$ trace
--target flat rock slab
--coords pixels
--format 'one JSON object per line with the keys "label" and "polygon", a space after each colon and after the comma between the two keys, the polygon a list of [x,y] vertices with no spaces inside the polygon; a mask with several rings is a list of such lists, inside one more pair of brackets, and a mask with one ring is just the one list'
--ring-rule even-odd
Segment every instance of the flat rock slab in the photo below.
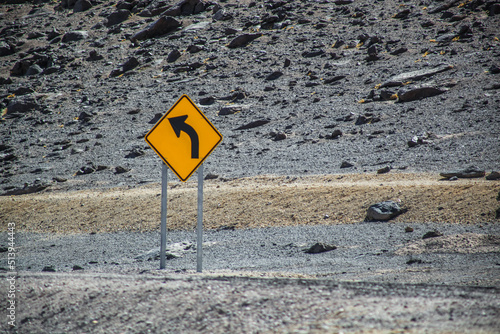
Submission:
{"label": "flat rock slab", "polygon": [[402,73],[391,78],[387,81],[380,86],[383,87],[401,86],[410,81],[416,81],[433,76],[433,75],[452,69],[454,66],[446,64],[429,69],[418,70],[404,73]]}
{"label": "flat rock slab", "polygon": [[460,171],[456,171],[444,172],[440,173],[440,176],[449,179],[453,177],[462,178],[480,178],[485,176],[485,171],[473,166],[470,166],[465,169]]}

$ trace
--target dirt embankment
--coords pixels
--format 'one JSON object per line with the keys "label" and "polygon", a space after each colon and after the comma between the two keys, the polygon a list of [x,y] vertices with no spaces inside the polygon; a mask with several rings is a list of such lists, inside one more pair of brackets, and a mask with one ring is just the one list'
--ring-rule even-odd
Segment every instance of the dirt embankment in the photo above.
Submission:
{"label": "dirt embankment", "polygon": [[[294,177],[261,176],[228,180],[208,180],[204,182],[204,227],[208,229],[228,228],[232,229],[309,224],[342,224],[363,221],[369,206],[379,201],[392,200],[399,202],[408,211],[392,220],[396,223],[427,222],[468,223],[498,223],[494,213],[500,205],[496,198],[500,189],[498,182],[481,179],[460,179],[456,181],[444,181],[436,174],[393,173],[383,175],[357,174]],[[19,231],[54,233],[91,233],[123,231],[150,231],[159,229],[161,188],[158,183],[132,188],[117,188],[106,190],[93,190],[69,192],[49,192],[20,196],[0,197],[0,216],[2,223],[0,230],[5,231],[7,222],[15,222]],[[172,230],[189,230],[195,228],[197,209],[197,182],[177,183],[169,183],[167,227]]]}

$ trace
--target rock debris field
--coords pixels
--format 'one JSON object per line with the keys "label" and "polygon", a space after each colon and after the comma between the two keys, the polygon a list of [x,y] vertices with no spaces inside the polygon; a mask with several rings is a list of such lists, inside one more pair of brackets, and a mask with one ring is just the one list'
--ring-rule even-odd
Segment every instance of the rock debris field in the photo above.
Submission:
{"label": "rock debris field", "polygon": [[[15,270],[15,326],[8,323],[6,311],[9,301],[2,298],[0,330],[9,333],[145,333],[149,332],[204,333],[499,333],[500,315],[500,2],[489,0],[401,1],[391,0],[211,1],[103,0],[7,1],[0,3],[0,289],[7,296],[11,274]],[[196,272],[196,176],[183,184],[169,171],[166,269],[159,270],[161,160],[143,138],[184,93],[188,95],[225,138],[205,161],[203,273]],[[15,269],[8,265],[10,226],[15,226]]]}

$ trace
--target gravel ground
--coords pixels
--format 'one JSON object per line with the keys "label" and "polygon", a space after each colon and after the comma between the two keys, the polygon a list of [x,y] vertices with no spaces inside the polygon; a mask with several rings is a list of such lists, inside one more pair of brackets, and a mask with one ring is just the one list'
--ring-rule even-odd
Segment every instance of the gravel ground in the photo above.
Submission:
{"label": "gravel ground", "polygon": [[361,333],[499,333],[499,308],[498,289],[481,287],[442,285],[351,282],[340,282],[333,280],[281,279],[176,276],[162,274],[153,276],[145,275],[62,274],[50,275],[34,274],[20,277],[17,282],[22,287],[18,298],[24,302],[17,313],[20,320],[19,333],[150,333],[166,332],[185,333]]}
{"label": "gravel ground", "polygon": [[[378,282],[421,283],[463,285],[500,286],[500,231],[498,225],[464,225],[436,223],[412,224],[413,232],[406,232],[403,225],[391,223],[367,223],[327,226],[306,226],[236,230],[204,231],[203,267],[206,272],[253,272],[257,274],[302,275],[306,277],[330,277],[335,280],[362,280]],[[160,236],[158,232],[142,233],[122,233],[111,233],[68,235],[58,235],[27,233],[19,233],[16,240],[19,245],[19,270],[37,272],[50,269],[59,272],[74,272],[75,265],[85,272],[99,273],[145,273],[159,269],[159,252],[148,252],[159,247]],[[167,261],[167,272],[193,272],[196,268],[196,236],[194,232],[168,231],[168,247],[172,258]],[[311,254],[304,252],[317,242],[336,245],[337,249],[317,254]],[[444,236],[422,240],[423,235],[430,231],[440,231]]]}
{"label": "gravel ground", "polygon": [[[10,331],[45,333],[61,332],[82,333],[102,333],[118,331],[128,333],[161,332],[307,333],[385,333],[397,331],[414,332],[494,333],[499,330],[500,300],[500,235],[497,224],[473,225],[445,224],[412,224],[413,232],[407,232],[400,223],[367,223],[356,224],[208,231],[204,232],[203,273],[196,273],[195,236],[193,232],[173,231],[168,232],[167,265],[165,270],[159,270],[158,246],[160,237],[158,233],[135,233],[131,232],[67,235],[59,235],[19,232],[15,239],[19,245],[17,275],[17,326]],[[317,242],[334,245],[336,249],[316,254],[304,252]],[[421,239],[427,232],[440,230],[443,236]],[[1,274],[4,286],[10,274],[5,272]]]}

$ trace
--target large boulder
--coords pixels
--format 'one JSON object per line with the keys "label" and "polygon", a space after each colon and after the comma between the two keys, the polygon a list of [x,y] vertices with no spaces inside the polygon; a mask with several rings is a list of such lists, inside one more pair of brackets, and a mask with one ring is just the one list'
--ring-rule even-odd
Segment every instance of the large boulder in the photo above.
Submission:
{"label": "large boulder", "polygon": [[368,208],[366,217],[364,221],[386,221],[391,219],[404,212],[399,205],[399,204],[393,201],[386,201],[378,203],[372,205]]}

